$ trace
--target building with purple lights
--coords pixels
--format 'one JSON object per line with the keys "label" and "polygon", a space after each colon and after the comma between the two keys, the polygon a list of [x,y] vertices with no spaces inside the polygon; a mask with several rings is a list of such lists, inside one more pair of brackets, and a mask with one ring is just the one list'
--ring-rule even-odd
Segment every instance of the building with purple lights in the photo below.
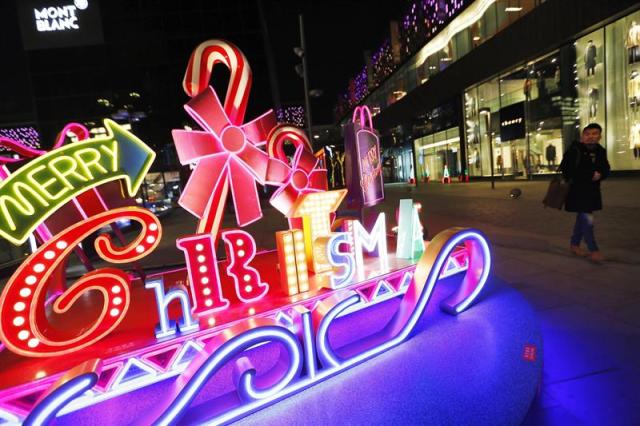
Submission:
{"label": "building with purple lights", "polygon": [[[385,175],[389,181],[404,181],[413,176],[418,183],[441,179],[446,165],[451,175],[458,178],[485,179],[493,175],[508,179],[533,178],[555,173],[563,154],[583,126],[594,121],[604,125],[603,142],[614,172],[640,171],[640,123],[637,112],[640,63],[637,57],[640,14],[636,1],[625,1],[584,3],[576,1],[478,1],[419,1],[413,3],[398,24],[392,22],[389,36],[371,56],[370,63],[351,81],[336,107],[337,118],[343,120],[355,105],[368,105],[373,112],[391,170]],[[368,81],[365,88],[358,81]]]}

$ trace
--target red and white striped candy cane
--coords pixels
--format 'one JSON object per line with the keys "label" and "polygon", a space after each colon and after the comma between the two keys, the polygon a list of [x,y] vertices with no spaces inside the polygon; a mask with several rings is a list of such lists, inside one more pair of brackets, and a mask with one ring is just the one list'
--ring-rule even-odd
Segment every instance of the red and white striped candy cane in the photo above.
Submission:
{"label": "red and white striped candy cane", "polygon": [[270,157],[278,159],[286,163],[290,162],[284,151],[284,144],[287,140],[291,141],[296,149],[301,146],[307,151],[312,152],[312,146],[305,132],[299,128],[288,125],[279,125],[272,130],[267,139],[267,152]]}
{"label": "red and white striped candy cane", "polygon": [[188,96],[194,97],[202,92],[208,87],[213,67],[217,64],[224,64],[230,71],[230,77],[224,102],[224,109],[232,124],[240,125],[243,121],[248,101],[248,96],[252,82],[252,74],[250,66],[245,56],[239,48],[233,44],[224,40],[214,39],[202,43],[192,52],[183,81],[183,87]]}

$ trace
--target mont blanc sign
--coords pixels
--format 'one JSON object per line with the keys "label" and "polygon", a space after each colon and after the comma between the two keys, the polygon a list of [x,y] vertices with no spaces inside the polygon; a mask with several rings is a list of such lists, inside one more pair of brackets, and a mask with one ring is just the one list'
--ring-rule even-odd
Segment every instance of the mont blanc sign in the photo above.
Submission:
{"label": "mont blanc sign", "polygon": [[[48,31],[55,31],[78,30],[80,29],[76,12],[78,8],[74,5],[65,5],[67,6],[55,7],[45,7],[40,9],[33,8],[37,31],[41,32]],[[80,9],[84,10],[88,7],[88,3],[86,0],[77,2]]]}
{"label": "mont blanc sign", "polygon": [[43,49],[102,43],[102,29],[99,3],[95,0],[27,0],[18,2],[18,6],[22,36],[24,45],[27,50],[36,49]]}

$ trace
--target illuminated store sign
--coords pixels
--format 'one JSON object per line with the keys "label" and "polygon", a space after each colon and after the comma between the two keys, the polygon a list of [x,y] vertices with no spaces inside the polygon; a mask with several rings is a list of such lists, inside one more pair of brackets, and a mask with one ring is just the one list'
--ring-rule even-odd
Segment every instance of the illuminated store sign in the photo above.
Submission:
{"label": "illuminated store sign", "polygon": [[519,102],[500,109],[499,115],[500,119],[500,137],[503,142],[524,138],[525,136],[525,115],[524,102]]}
{"label": "illuminated store sign", "polygon": [[[437,235],[425,248],[415,203],[403,199],[399,213],[399,240],[387,235],[387,217],[381,212],[370,227],[353,218],[333,219],[348,190],[326,190],[326,170],[321,169],[304,132],[289,126],[276,126],[271,110],[250,121],[244,118],[251,82],[251,68],[241,51],[228,41],[210,40],[197,47],[189,62],[183,89],[192,98],[184,107],[202,129],[172,131],[181,162],[197,164],[178,203],[200,220],[194,234],[177,236],[176,246],[184,255],[185,265],[149,274],[127,272],[113,265],[134,263],[154,252],[163,237],[160,220],[146,208],[124,207],[86,214],[85,218],[53,235],[42,237],[42,244],[18,268],[0,294],[0,420],[37,425],[89,407],[100,410],[101,402],[172,378],[150,408],[130,413],[138,424],[186,424],[191,404],[214,387],[203,422],[226,423],[265,407],[389,350],[408,339],[426,309],[439,279],[464,272],[460,288],[446,287],[451,294],[439,303],[444,311],[455,316],[470,307],[486,284],[492,258],[485,236],[472,229],[452,228]],[[54,211],[106,182],[119,181],[129,196],[135,193],[155,156],[149,147],[111,121],[105,120],[108,135],[55,146],[50,152],[33,152],[32,159],[0,182],[0,233],[15,244],[22,242]],[[275,186],[270,202],[288,221],[289,227],[274,234],[276,250],[259,250],[252,235],[241,229],[221,229],[222,219],[230,196],[239,228],[263,217],[256,184]],[[124,219],[137,223],[131,239],[118,245],[106,232],[97,236],[94,248],[104,264],[70,283],[64,270],[72,250],[105,226]],[[349,320],[352,312],[366,310],[396,298],[398,311],[376,334],[363,336]],[[228,66],[231,77],[224,100],[208,85],[213,65]],[[347,352],[330,337],[338,317],[342,325],[354,328]],[[279,346],[267,367],[254,357],[257,348]],[[210,381],[222,380],[216,373],[229,367],[231,382],[222,386],[207,386]],[[361,152],[371,168],[379,164],[379,155],[369,154],[374,145]],[[286,139],[296,146],[295,158],[289,160],[281,149]],[[224,261],[216,258],[222,245],[227,253]],[[12,149],[28,150],[12,140]],[[39,369],[34,377],[24,372]]]}
{"label": "illuminated store sign", "polygon": [[99,5],[96,0],[20,0],[17,4],[23,42],[26,49],[43,49],[61,47],[97,44],[103,42],[102,28]]}
{"label": "illuminated store sign", "polygon": [[[76,14],[77,9],[75,5],[68,5],[60,7],[47,7],[40,9],[34,9],[35,20],[37,30],[41,32],[46,31],[54,31],[77,30],[80,28],[78,24],[78,18]],[[86,9],[89,3],[85,2],[81,2],[82,9]]]}

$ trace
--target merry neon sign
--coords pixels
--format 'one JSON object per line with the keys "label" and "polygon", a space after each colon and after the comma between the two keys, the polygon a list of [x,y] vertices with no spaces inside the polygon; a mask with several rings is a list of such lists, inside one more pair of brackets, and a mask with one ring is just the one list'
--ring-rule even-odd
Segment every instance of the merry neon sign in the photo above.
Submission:
{"label": "merry neon sign", "polygon": [[[174,424],[188,411],[190,404],[222,367],[234,362],[234,397],[212,405],[207,421],[218,423],[231,421],[319,382],[397,345],[408,338],[427,305],[439,277],[466,270],[462,286],[441,304],[444,310],[455,315],[465,310],[478,296],[488,277],[491,255],[485,238],[478,231],[454,228],[437,235],[425,249],[418,215],[411,200],[403,200],[398,218],[398,242],[389,246],[385,215],[380,213],[370,230],[353,218],[333,221],[347,190],[327,191],[325,169],[321,169],[305,133],[293,127],[277,125],[271,110],[246,123],[244,119],[251,83],[251,72],[247,59],[237,47],[225,41],[212,40],[199,45],[191,56],[184,81],[184,90],[191,98],[184,109],[200,125],[200,130],[173,130],[173,136],[181,163],[196,165],[178,203],[200,220],[195,234],[178,237],[176,244],[185,256],[185,269],[158,274],[144,280],[145,291],[153,297],[158,322],[148,347],[134,350],[124,365],[122,356],[83,363],[54,379],[23,419],[27,424],[42,424],[63,413],[99,402],[97,393],[117,392],[131,364],[149,374],[142,386],[180,374],[168,396],[140,421],[145,424]],[[64,284],[64,267],[70,252],[88,236],[116,220],[129,219],[141,227],[134,239],[122,247],[114,243],[109,235],[100,235],[95,242],[97,254],[109,264],[135,263],[153,251],[162,239],[162,225],[152,213],[140,207],[124,207],[93,214],[45,241],[13,274],[0,297],[0,341],[12,352],[30,358],[78,356],[116,333],[135,303],[132,295],[137,277],[111,266],[90,271],[67,288]],[[34,158],[0,183],[0,234],[14,243],[21,243],[57,209],[71,200],[81,203],[80,194],[107,181],[124,179],[129,195],[134,195],[153,159],[153,151],[112,122],[106,121],[108,136],[71,143]],[[347,354],[328,339],[334,320],[382,299],[400,297],[399,309],[379,334],[354,341]],[[276,186],[269,203],[288,219],[289,229],[275,233],[276,251],[259,253],[252,235],[241,229],[221,229],[227,197],[232,197],[237,224],[241,227],[261,219],[262,212],[256,184]],[[51,316],[64,316],[90,291],[102,296],[88,322],[73,329],[57,330]],[[270,371],[259,373],[249,354],[254,347],[267,343],[281,346],[280,359]],[[172,341],[199,349],[199,355],[186,363],[159,363]],[[212,68],[219,63],[230,69],[230,82],[223,102],[209,85]],[[282,148],[287,140],[297,149],[290,161]],[[223,244],[227,259],[218,260],[216,247]],[[179,315],[168,310],[173,301],[179,302]],[[103,370],[122,372],[104,376]],[[52,299],[50,289],[58,289]],[[171,281],[176,274],[184,278]]]}

